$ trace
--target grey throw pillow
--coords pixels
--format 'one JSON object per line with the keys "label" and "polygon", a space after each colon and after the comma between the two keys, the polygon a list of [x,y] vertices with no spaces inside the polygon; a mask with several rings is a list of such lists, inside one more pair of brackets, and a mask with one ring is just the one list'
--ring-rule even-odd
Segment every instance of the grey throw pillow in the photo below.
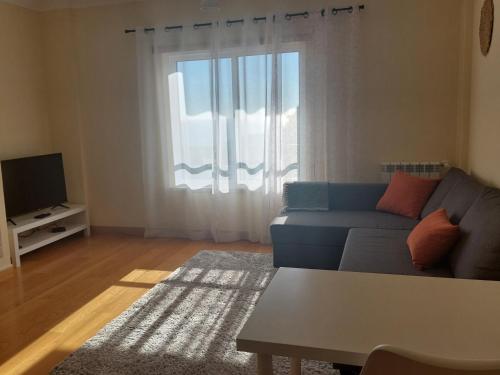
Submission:
{"label": "grey throw pillow", "polygon": [[284,192],[283,196],[285,208],[285,211],[329,211],[329,195],[328,182],[297,182],[295,183],[284,183]]}

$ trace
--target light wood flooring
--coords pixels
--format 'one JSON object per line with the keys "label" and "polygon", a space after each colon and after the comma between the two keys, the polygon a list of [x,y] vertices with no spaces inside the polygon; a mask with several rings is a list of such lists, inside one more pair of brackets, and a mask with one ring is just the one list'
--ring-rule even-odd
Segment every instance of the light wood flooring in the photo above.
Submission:
{"label": "light wood flooring", "polygon": [[259,252],[271,252],[271,247],[243,242],[227,244],[216,244],[206,241],[194,241],[175,239],[146,239],[123,235],[101,234],[89,238],[73,237],[21,257],[22,267],[18,269],[11,268],[0,273],[0,374],[47,374],[55,365],[80,346],[108,322],[117,316],[142,295],[200,250],[235,250]]}

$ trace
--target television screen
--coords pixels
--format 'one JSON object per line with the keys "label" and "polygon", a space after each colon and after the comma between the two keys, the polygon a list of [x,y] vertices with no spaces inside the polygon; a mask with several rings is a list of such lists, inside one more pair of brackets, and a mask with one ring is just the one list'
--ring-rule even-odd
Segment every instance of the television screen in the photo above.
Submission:
{"label": "television screen", "polygon": [[67,198],[62,155],[61,153],[1,161],[1,165],[6,209],[6,213],[8,218],[57,205],[66,202]]}

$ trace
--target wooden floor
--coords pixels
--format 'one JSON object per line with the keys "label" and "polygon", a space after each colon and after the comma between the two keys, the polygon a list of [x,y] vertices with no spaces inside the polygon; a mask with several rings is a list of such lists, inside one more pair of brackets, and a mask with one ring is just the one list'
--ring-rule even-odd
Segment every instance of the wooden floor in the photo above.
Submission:
{"label": "wooden floor", "polygon": [[80,346],[108,322],[117,316],[148,290],[200,250],[236,250],[260,252],[271,252],[270,247],[242,242],[229,244],[215,244],[211,242],[170,239],[153,240],[121,235],[98,235],[88,238],[78,237],[65,240],[57,244],[43,248],[22,257],[22,268],[0,272],[0,374],[47,374],[55,365]]}

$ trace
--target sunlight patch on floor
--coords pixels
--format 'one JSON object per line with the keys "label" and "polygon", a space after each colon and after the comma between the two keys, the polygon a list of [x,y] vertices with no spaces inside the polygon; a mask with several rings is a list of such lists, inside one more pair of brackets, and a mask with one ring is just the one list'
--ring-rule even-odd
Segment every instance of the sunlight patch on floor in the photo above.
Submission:
{"label": "sunlight patch on floor", "polygon": [[[134,269],[114,285],[109,287],[55,325],[49,330],[17,352],[0,366],[0,374],[14,374],[33,373],[29,370],[57,349],[57,352],[70,353],[76,350],[88,339],[95,335],[100,329],[126,309],[146,292],[158,283],[170,275],[171,271],[166,271],[139,269]],[[110,309],[103,310],[103,305],[109,305]]]}
{"label": "sunlight patch on floor", "polygon": [[52,352],[54,348],[54,342],[60,341],[60,335],[49,331],[34,341],[17,353],[11,358],[0,365],[0,374],[21,374],[25,373],[37,363],[42,360]]}
{"label": "sunlight patch on floor", "polygon": [[161,281],[169,276],[173,271],[167,270],[157,270],[139,269],[135,269],[120,279],[120,281],[127,282],[135,282],[152,283],[156,283]]}

